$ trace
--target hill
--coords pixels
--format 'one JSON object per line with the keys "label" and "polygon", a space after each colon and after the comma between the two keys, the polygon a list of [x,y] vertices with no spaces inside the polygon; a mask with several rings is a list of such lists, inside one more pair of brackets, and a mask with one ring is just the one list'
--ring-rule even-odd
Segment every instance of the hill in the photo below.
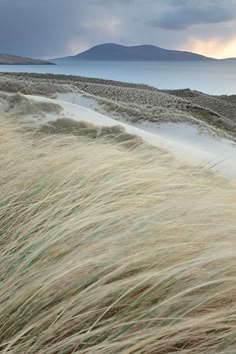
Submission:
{"label": "hill", "polygon": [[227,61],[236,61],[236,58],[234,57],[230,58],[226,58],[220,60]]}
{"label": "hill", "polygon": [[62,58],[58,58],[55,60],[66,59],[74,60],[107,61],[192,61],[215,60],[215,59],[190,52],[185,51],[171,50],[164,49],[156,46],[151,45],[129,46],[125,46],[116,44],[112,44],[104,44],[98,45],[76,55]]}
{"label": "hill", "polygon": [[0,54],[0,64],[7,65],[56,65],[50,62],[38,59],[33,59],[31,58],[18,56],[5,54]]}

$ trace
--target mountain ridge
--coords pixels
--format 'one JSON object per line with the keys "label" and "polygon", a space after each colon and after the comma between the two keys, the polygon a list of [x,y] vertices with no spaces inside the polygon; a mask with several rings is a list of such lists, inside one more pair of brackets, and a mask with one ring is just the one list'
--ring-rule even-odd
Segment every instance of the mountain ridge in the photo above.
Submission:
{"label": "mountain ridge", "polygon": [[217,60],[217,59],[198,54],[191,52],[166,49],[156,46],[147,44],[132,46],[126,46],[118,44],[112,43],[103,43],[95,46],[85,51],[73,56],[69,56],[65,57],[52,59],[53,60],[71,60],[106,61],[196,61],[213,60]]}

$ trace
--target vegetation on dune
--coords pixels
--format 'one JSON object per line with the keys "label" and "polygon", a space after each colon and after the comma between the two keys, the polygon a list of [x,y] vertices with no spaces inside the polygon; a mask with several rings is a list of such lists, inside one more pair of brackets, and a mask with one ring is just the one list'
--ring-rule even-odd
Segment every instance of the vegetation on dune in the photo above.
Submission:
{"label": "vegetation on dune", "polygon": [[52,96],[56,92],[60,93],[67,92],[73,92],[74,90],[73,86],[65,83],[61,83],[53,82],[49,83],[48,80],[38,80],[24,78],[24,77],[16,79],[9,78],[6,76],[2,76],[0,79],[0,90],[11,93],[17,93],[19,92],[23,94],[31,95]]}
{"label": "vegetation on dune", "polygon": [[50,134],[50,130],[38,134],[22,133],[17,125],[7,122],[2,116],[0,134],[0,192],[0,353],[65,353],[179,353],[183,354],[196,353],[236,353],[236,297],[235,240],[236,187],[234,182],[229,182],[213,173],[179,165],[165,152],[143,146],[129,150],[104,138],[94,140],[84,135],[62,134],[68,121],[52,123],[53,129],[60,127],[59,134]]}
{"label": "vegetation on dune", "polygon": [[96,126],[90,123],[83,121],[76,121],[72,119],[68,118],[60,118],[54,121],[49,122],[41,127],[40,131],[44,133],[51,134],[71,134],[77,136],[85,136],[89,137],[93,139],[99,139],[103,138],[123,145],[129,147],[136,147],[143,144],[143,140],[139,137],[135,135],[127,133],[123,127],[118,125],[116,126]]}
{"label": "vegetation on dune", "polygon": [[13,95],[9,95],[1,96],[5,98],[7,105],[6,112],[15,114],[17,113],[22,115],[23,114],[28,115],[35,114],[56,113],[58,114],[63,110],[61,106],[55,103],[51,102],[37,101],[33,101],[29,99],[21,93],[18,93]]}

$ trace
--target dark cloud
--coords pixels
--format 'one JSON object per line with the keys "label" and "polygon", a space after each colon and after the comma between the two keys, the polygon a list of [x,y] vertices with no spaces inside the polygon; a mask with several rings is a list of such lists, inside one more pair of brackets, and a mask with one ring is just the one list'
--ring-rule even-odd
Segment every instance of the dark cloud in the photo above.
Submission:
{"label": "dark cloud", "polygon": [[75,54],[96,44],[107,42],[114,42],[128,45],[146,43],[177,49],[187,43],[192,36],[200,40],[207,37],[212,38],[216,37],[226,39],[235,35],[236,25],[235,19],[236,0],[133,0],[0,0],[0,52],[36,57],[52,57]]}
{"label": "dark cloud", "polygon": [[80,24],[78,20],[80,16],[80,1],[71,0],[0,0],[0,52],[32,56],[49,56],[63,51],[71,37],[72,36],[80,33]]}
{"label": "dark cloud", "polygon": [[184,29],[193,25],[202,24],[210,24],[226,22],[230,21],[234,19],[236,14],[235,7],[232,1],[216,1],[183,0],[169,0],[168,3],[171,7],[159,14],[156,19],[150,22],[151,26],[167,29]]}

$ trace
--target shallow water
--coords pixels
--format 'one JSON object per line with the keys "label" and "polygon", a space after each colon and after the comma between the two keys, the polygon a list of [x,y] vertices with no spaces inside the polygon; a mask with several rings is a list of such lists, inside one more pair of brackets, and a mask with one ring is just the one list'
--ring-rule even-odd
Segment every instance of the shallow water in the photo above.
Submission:
{"label": "shallow water", "polygon": [[83,61],[73,62],[68,60],[59,62],[55,65],[0,65],[0,72],[26,72],[49,73],[72,75],[77,75],[123,81],[137,83],[144,83],[162,89],[171,89],[188,88],[204,92],[210,94],[236,94],[236,61],[224,61],[186,62],[125,62]]}

